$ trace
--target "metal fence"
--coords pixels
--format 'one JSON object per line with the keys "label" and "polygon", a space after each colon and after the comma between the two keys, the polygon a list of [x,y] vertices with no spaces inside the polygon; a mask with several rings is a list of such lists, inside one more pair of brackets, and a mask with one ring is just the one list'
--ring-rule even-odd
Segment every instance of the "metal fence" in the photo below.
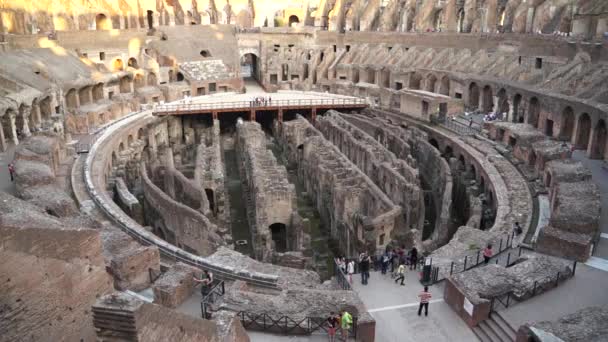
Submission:
{"label": "metal fence", "polygon": [[225,284],[223,280],[214,280],[211,288],[207,294],[205,294],[201,301],[201,312],[202,318],[207,319],[211,319],[211,312],[210,307],[215,301],[217,296],[223,296],[225,293]]}
{"label": "metal fence", "polygon": [[172,104],[157,105],[153,110],[154,114],[188,112],[200,112],[229,109],[246,111],[261,107],[264,108],[270,107],[283,108],[296,108],[310,106],[333,106],[337,107],[360,106],[366,106],[367,102],[363,99],[359,98],[334,98],[330,99],[303,99],[281,100],[274,100],[258,102],[253,100],[249,101],[214,102],[206,103]]}
{"label": "metal fence", "polygon": [[462,135],[474,135],[480,133],[482,130],[482,126],[479,124],[474,122],[468,123],[464,123],[455,118],[456,119],[441,117],[437,114],[435,115],[431,115],[430,120],[432,124],[438,125],[443,127],[449,130]]}
{"label": "metal fence", "polygon": [[[433,284],[443,280],[449,276],[471,269],[485,262],[482,252],[482,249],[478,249],[476,253],[465,256],[462,262],[458,261],[452,261],[449,266],[445,265],[437,266],[432,266],[432,257],[429,262],[432,267],[431,272],[431,279],[430,283]],[[503,252],[513,247],[513,241],[515,236],[515,232],[507,235],[499,240],[498,245],[498,252],[494,253],[493,257],[499,256]],[[511,259],[511,253],[510,251],[506,259]],[[496,258],[496,264],[500,258]],[[521,256],[521,248],[519,253]]]}
{"label": "metal fence", "polygon": [[[327,318],[319,317],[300,317],[296,318],[287,316],[273,316],[266,313],[254,313],[241,311],[236,314],[240,319],[245,329],[282,334],[299,335],[309,335],[316,332],[321,333],[327,333],[329,327],[327,323]],[[357,333],[357,316],[352,317],[353,322],[348,332],[348,336],[356,339]]]}
{"label": "metal fence", "polygon": [[542,281],[537,280],[533,283],[533,287],[526,291],[522,292],[517,295],[512,291],[490,298],[491,302],[491,311],[494,312],[501,308],[507,308],[524,299],[528,299],[558,286],[562,282],[574,276],[576,271],[577,261],[573,261],[572,269],[568,272],[557,272],[556,275],[547,277],[541,280]]}

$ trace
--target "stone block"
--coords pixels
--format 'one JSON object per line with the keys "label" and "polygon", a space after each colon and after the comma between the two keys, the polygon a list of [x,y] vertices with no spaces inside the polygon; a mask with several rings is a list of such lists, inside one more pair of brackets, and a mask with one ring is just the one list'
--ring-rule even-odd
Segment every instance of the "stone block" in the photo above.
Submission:
{"label": "stone block", "polygon": [[193,280],[193,276],[200,278],[202,271],[194,267],[178,262],[163,274],[153,285],[153,290],[155,299],[155,303],[171,308],[176,308],[188,298],[191,296],[198,284]]}

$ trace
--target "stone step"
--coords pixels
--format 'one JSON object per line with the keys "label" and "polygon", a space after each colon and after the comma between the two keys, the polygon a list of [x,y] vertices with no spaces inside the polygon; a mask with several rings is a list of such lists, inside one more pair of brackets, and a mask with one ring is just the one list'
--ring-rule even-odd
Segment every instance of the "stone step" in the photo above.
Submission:
{"label": "stone step", "polygon": [[492,342],[492,341],[488,335],[478,326],[476,327],[474,327],[473,330],[474,333],[481,342]]}
{"label": "stone step", "polygon": [[507,332],[504,331],[494,320],[490,318],[490,319],[486,320],[485,322],[492,331],[494,334],[498,336],[501,342],[513,342],[514,340],[509,336]]}
{"label": "stone step", "polygon": [[499,312],[495,312],[491,314],[491,319],[508,335],[511,340],[511,341],[515,341],[517,333],[515,329],[507,322]]}
{"label": "stone step", "polygon": [[494,342],[503,342],[503,341],[499,335],[494,332],[487,322],[489,320],[486,320],[481,322],[478,326],[489,338],[489,341]]}

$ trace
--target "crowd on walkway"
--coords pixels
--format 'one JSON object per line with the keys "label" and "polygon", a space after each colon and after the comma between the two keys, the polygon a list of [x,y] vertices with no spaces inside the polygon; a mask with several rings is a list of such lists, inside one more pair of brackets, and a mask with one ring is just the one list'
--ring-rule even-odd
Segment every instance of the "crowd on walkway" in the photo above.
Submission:
{"label": "crowd on walkway", "polygon": [[254,97],[250,102],[250,106],[252,107],[267,106],[272,104],[272,99],[270,96],[266,97],[258,96],[259,97]]}

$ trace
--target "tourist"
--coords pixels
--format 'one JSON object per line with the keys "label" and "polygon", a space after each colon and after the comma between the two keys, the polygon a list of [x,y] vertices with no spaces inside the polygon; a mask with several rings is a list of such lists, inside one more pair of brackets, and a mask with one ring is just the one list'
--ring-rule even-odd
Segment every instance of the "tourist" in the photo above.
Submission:
{"label": "tourist", "polygon": [[420,303],[418,311],[418,316],[420,316],[422,311],[423,306],[425,309],[425,316],[428,316],[428,310],[429,302],[432,296],[432,295],[428,290],[428,286],[425,286],[424,289],[418,296],[420,299]]}
{"label": "tourist", "polygon": [[270,105],[272,100],[271,97],[268,98],[269,103]]}
{"label": "tourist", "polygon": [[406,269],[405,264],[402,263],[398,268],[397,272],[398,276],[395,280],[395,284],[396,283],[400,280],[401,280],[401,286],[404,286],[404,280]]}
{"label": "tourist", "polygon": [[409,254],[410,264],[410,270],[414,270],[416,269],[416,265],[418,261],[418,253],[416,247],[413,247]]}
{"label": "tourist", "polygon": [[381,273],[385,275],[388,268],[388,266],[390,259],[388,253],[389,252],[385,252],[382,257],[381,263],[382,261],[381,269]]}
{"label": "tourist", "polygon": [[209,293],[211,289],[211,285],[213,281],[213,274],[207,270],[204,270],[200,280],[199,278],[193,277],[194,281],[202,284],[201,289],[201,293],[203,297],[207,296]]}
{"label": "tourist", "polygon": [[492,247],[491,243],[490,245],[489,243],[486,248],[483,250],[484,264],[488,264],[493,254]]}
{"label": "tourist", "polygon": [[348,263],[347,267],[347,271],[349,279],[349,283],[352,284],[353,282],[352,277],[354,273],[355,266],[355,262],[354,260],[350,260]]}
{"label": "tourist", "polygon": [[514,227],[514,232],[517,237],[523,233],[523,230],[519,223],[520,222],[515,222]]}
{"label": "tourist", "polygon": [[391,274],[394,274],[395,270],[395,267],[398,263],[398,255],[395,249],[392,249],[391,252],[392,257],[391,260]]}
{"label": "tourist", "polygon": [[369,273],[370,263],[370,259],[369,255],[365,252],[364,252],[360,254],[360,264],[361,280],[363,285],[367,285],[368,283]]}
{"label": "tourist", "polygon": [[341,327],[342,339],[343,341],[347,341],[350,328],[351,328],[352,322],[352,317],[347,311],[343,309],[340,313],[340,319]]}
{"label": "tourist", "polygon": [[326,321],[328,326],[328,332],[329,340],[330,342],[334,342],[335,338],[336,332],[340,325],[340,318],[333,312],[331,312],[329,317],[328,317]]}
{"label": "tourist", "polygon": [[473,118],[469,118],[469,127],[472,127],[473,122]]}
{"label": "tourist", "polygon": [[11,162],[8,166],[8,170],[10,175],[10,179],[12,183],[14,180],[14,172],[15,174],[14,164],[12,163]]}

